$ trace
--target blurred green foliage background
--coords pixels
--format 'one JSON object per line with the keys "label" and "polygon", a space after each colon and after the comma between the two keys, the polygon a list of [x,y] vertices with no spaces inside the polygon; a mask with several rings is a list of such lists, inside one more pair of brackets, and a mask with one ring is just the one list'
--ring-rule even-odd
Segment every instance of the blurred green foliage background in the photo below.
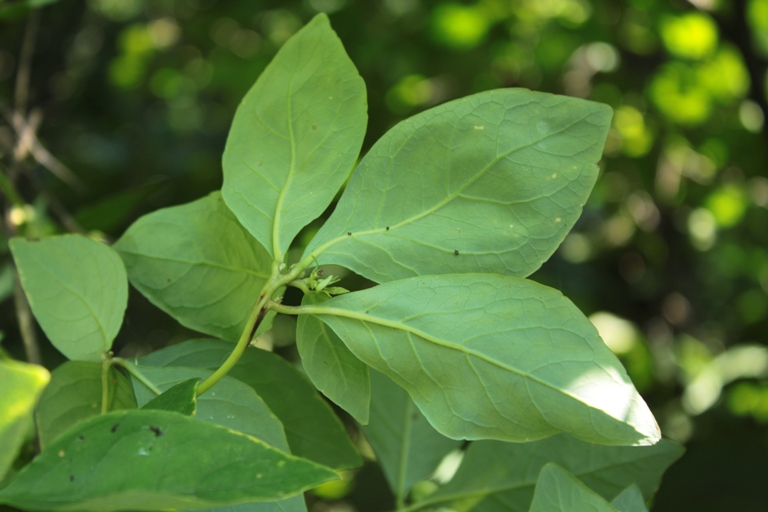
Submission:
{"label": "blurred green foliage background", "polygon": [[[319,11],[326,12],[367,85],[370,121],[364,151],[391,126],[414,113],[451,99],[498,87],[522,87],[586,98],[612,105],[615,115],[598,183],[581,219],[558,252],[533,278],[559,289],[591,317],[652,408],[666,436],[687,444],[688,454],[667,473],[653,511],[763,511],[768,503],[768,194],[768,88],[768,0],[481,0],[473,2],[438,0],[6,0],[0,2],[0,166],[16,180],[22,198],[4,197],[6,235],[22,226],[28,235],[84,230],[114,241],[135,218],[152,210],[193,200],[221,186],[220,158],[231,119],[239,101],[284,41]],[[139,354],[193,336],[133,292],[126,322],[116,343],[124,355]],[[341,484],[320,490],[313,511],[386,510],[389,500],[381,474],[371,464]],[[3,350],[25,359],[14,307],[11,259],[3,240],[0,276],[0,327],[5,335]],[[271,342],[290,357],[290,325],[279,325]],[[43,362],[52,369],[62,358],[42,341]],[[295,242],[299,251],[320,224],[318,220]],[[30,12],[25,6],[51,4]]]}

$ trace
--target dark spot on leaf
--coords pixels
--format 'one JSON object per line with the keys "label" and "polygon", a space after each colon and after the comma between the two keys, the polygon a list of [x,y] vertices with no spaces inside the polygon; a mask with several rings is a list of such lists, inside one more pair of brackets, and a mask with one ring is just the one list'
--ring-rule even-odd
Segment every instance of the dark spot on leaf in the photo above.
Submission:
{"label": "dark spot on leaf", "polygon": [[353,234],[351,232],[347,232],[347,235],[350,236]]}
{"label": "dark spot on leaf", "polygon": [[318,271],[317,269],[317,274],[318,276],[322,276],[323,274],[323,269],[319,269]]}
{"label": "dark spot on leaf", "polygon": [[387,225],[385,229],[388,231],[390,229],[389,225],[388,227]]}
{"label": "dark spot on leaf", "polygon": [[78,438],[78,440],[83,441],[84,441],[84,436],[80,435]]}
{"label": "dark spot on leaf", "polygon": [[316,130],[317,128],[317,126],[315,125],[313,125],[311,126],[312,130]]}
{"label": "dark spot on leaf", "polygon": [[172,282],[171,278],[167,278],[167,282],[170,283]]}
{"label": "dark spot on leaf", "polygon": [[163,434],[162,430],[159,427],[153,426],[148,427],[155,433],[156,437],[159,437],[163,435]]}
{"label": "dark spot on leaf", "polygon": [[455,256],[459,256],[460,252],[459,254],[459,250],[455,250],[454,253]]}
{"label": "dark spot on leaf", "polygon": [[419,416],[418,417],[418,413],[414,412],[412,415],[411,419],[414,421],[418,420]]}
{"label": "dark spot on leaf", "polygon": [[116,423],[112,426],[111,431],[113,433],[115,433],[117,430],[120,424],[118,423]]}
{"label": "dark spot on leaf", "polygon": [[38,238],[27,238],[26,240],[29,242],[38,242],[41,240]]}
{"label": "dark spot on leaf", "polygon": [[69,478],[70,482],[74,482],[75,478],[75,476],[74,475],[70,475]]}
{"label": "dark spot on leaf", "polygon": [[259,167],[263,166],[263,162],[260,161],[258,164]]}

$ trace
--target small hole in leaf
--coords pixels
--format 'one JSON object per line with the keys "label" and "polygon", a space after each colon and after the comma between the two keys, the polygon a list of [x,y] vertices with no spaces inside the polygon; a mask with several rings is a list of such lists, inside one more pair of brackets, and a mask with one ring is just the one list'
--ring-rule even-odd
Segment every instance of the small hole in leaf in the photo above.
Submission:
{"label": "small hole in leaf", "polygon": [[148,427],[155,433],[156,437],[159,437],[163,435],[163,434],[162,430],[159,427],[153,426]]}

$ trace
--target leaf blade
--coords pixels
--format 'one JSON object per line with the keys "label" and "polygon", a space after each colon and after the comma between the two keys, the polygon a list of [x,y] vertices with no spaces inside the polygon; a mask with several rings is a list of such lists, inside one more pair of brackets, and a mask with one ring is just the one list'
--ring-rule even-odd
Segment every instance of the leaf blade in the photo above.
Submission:
{"label": "leaf blade", "polygon": [[300,229],[320,215],[330,203],[352,169],[362,144],[367,119],[365,88],[362,80],[324,14],[320,14],[286,42],[243,100],[235,116],[223,156],[224,180],[222,191],[224,199],[243,224],[277,261],[281,261],[291,242]]}
{"label": "leaf blade", "polygon": [[372,386],[371,421],[363,430],[373,449],[395,497],[405,498],[415,483],[430,477],[446,454],[461,445],[460,441],[453,440],[441,435],[429,424],[408,395],[406,391],[379,372],[371,371]]}
{"label": "leaf blade", "polygon": [[100,361],[100,353],[109,349],[122,324],[124,312],[127,306],[127,280],[125,268],[118,255],[110,247],[80,235],[63,235],[35,241],[15,238],[10,241],[10,247],[19,272],[19,276],[33,312],[41,327],[53,345],[70,360]]}
{"label": "leaf blade", "polygon": [[[296,342],[303,366],[315,386],[326,396],[349,413],[361,424],[368,424],[371,396],[371,385],[368,367],[353,354],[332,330],[328,329],[322,321],[305,315],[299,318],[297,323]],[[324,301],[320,293],[304,294],[302,304],[316,305]]]}
{"label": "leaf blade", "polygon": [[24,439],[31,426],[31,418],[35,405],[51,378],[47,370],[39,366],[11,360],[0,360],[0,444],[3,448],[0,452],[0,482],[4,479],[13,462]]}
{"label": "leaf blade", "polygon": [[618,512],[608,502],[592,491],[566,470],[553,463],[548,463],[541,471],[536,487],[530,512],[567,512],[573,510],[588,512]]}
{"label": "leaf blade", "polygon": [[648,512],[643,494],[637,485],[633,484],[632,485],[623,490],[611,503],[619,512]]}
{"label": "leaf blade", "polygon": [[[251,386],[282,422],[292,453],[338,470],[356,467],[362,464],[362,459],[352,443],[344,427],[328,405],[319,395],[312,384],[292,365],[273,353],[249,347],[244,353],[237,365],[229,372],[230,376]],[[184,366],[215,369],[224,361],[231,351],[231,345],[217,340],[199,339],[191,340],[162,349],[142,358],[141,364],[151,366]]]}
{"label": "leaf blade", "polygon": [[[271,265],[271,259],[265,249],[240,225],[232,212],[227,208],[217,191],[203,198],[183,205],[162,209],[142,217],[131,226],[115,245],[125,263],[131,283],[154,304],[187,327],[231,341],[236,341],[242,333],[249,313],[269,276]],[[274,315],[269,315],[262,324],[258,332],[268,330]]]}
{"label": "leaf blade", "polygon": [[[89,418],[100,414],[102,406],[102,367],[100,363],[76,361],[68,361],[53,370],[50,383],[41,396],[36,412],[36,419],[40,444],[44,448],[71,427]],[[137,405],[129,380],[120,373],[112,369],[111,378],[116,381],[110,404],[112,410],[136,409]]]}
{"label": "leaf blade", "polygon": [[462,463],[453,479],[424,502],[432,504],[460,502],[478,503],[472,510],[476,512],[525,512],[529,509],[539,472],[548,462],[553,462],[565,468],[606,499],[611,499],[629,485],[636,484],[646,498],[650,498],[659,486],[662,475],[667,468],[683,455],[683,448],[674,442],[663,440],[653,446],[639,447],[604,446],[581,441],[564,434],[545,439],[522,444],[493,441],[478,441],[470,444]]}
{"label": "leaf blade", "polygon": [[441,105],[401,122],[374,145],[355,171],[335,211],[305,251],[305,258],[314,255],[321,264],[340,264],[378,283],[420,275],[487,272],[524,277],[536,270],[553,253],[577,219],[598,175],[597,165],[610,125],[610,107],[580,100],[519,89],[504,89],[477,94]]}
{"label": "leaf blade", "polygon": [[[57,440],[0,491],[0,502],[33,510],[89,510],[120,509],[153,510],[168,508],[188,509],[281,498],[338,477],[335,473],[311,462],[284,454],[253,438],[173,412],[154,410],[115,411],[89,419]],[[125,460],[132,460],[132,471],[124,472]],[[189,448],[196,445],[208,447],[204,452]],[[90,470],[98,465],[99,471]]]}
{"label": "leaf blade", "polygon": [[603,343],[594,327],[573,304],[556,291],[533,282],[513,277],[483,274],[414,277],[335,297],[320,306],[304,306],[299,311],[320,316],[362,361],[404,386],[433,426],[444,435],[456,439],[494,439],[522,442],[565,432],[585,440],[607,444],[653,444],[660,439],[660,431],[649,409],[632,385],[621,363]]}
{"label": "leaf blade", "polygon": [[162,410],[176,412],[188,416],[194,416],[197,411],[197,400],[196,391],[201,378],[198,377],[189,379],[178,383],[170,387],[159,395],[144,404],[141,408],[147,410]]}

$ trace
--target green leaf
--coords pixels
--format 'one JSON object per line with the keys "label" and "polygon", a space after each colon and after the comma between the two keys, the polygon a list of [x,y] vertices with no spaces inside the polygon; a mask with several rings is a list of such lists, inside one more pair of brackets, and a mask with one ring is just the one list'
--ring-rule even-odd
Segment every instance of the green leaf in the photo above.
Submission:
{"label": "green leaf", "polygon": [[[269,276],[271,268],[271,258],[264,249],[238,222],[221,198],[220,193],[215,192],[205,197],[184,205],[159,210],[141,218],[131,226],[114,247],[124,259],[131,283],[154,304],[187,327],[231,341],[237,341],[245,327],[248,316]],[[274,315],[269,315],[258,332],[267,331]]]}
{"label": "green leaf", "polygon": [[320,14],[286,42],[243,100],[235,116],[223,156],[224,179],[222,193],[226,202],[242,223],[269,251],[275,260],[281,261],[296,234],[325,210],[351,172],[361,147],[367,123],[365,86],[324,14]]}
{"label": "green leaf", "polygon": [[645,502],[646,501],[641,491],[637,486],[633,484],[622,491],[612,502],[613,507],[620,512],[648,512]]}
{"label": "green leaf", "polygon": [[333,214],[306,249],[305,256],[313,254],[321,264],[337,263],[379,283],[418,275],[481,272],[496,273],[524,277],[536,270],[556,249],[577,220],[598,175],[598,163],[610,126],[611,110],[608,106],[577,99],[518,89],[504,89],[481,93],[441,105],[401,122],[381,138],[366,155],[354,173]]}
{"label": "green leaf", "polygon": [[[68,361],[53,370],[50,383],[41,396],[36,415],[40,445],[44,448],[72,426],[101,413],[102,403],[102,367],[100,363],[73,361]],[[110,396],[110,410],[135,409],[137,406],[130,380],[112,367],[110,374],[111,383],[113,387]]]}
{"label": "green leaf", "polygon": [[555,290],[524,279],[487,274],[466,274],[410,278],[335,297],[318,306],[301,306],[304,312],[315,314],[328,324],[360,359],[404,387],[433,426],[444,435],[456,439],[495,439],[518,442],[532,441],[565,431],[585,441],[618,445],[643,445],[656,443],[661,436],[655,419],[627,376],[623,366],[602,341],[593,325],[572,303]]}
{"label": "green leaf", "polygon": [[105,245],[80,235],[64,235],[35,241],[15,238],[10,241],[10,247],[19,272],[21,282],[33,312],[43,330],[54,346],[68,358],[73,360],[100,361],[101,352],[109,350],[121,326],[127,303],[127,282],[125,269],[118,255]]}
{"label": "green leaf", "polygon": [[399,498],[405,498],[415,483],[428,478],[433,474],[442,458],[450,451],[459,447],[461,442],[450,439],[438,433],[429,423],[410,398],[405,390],[380,373],[372,370],[371,377],[373,392],[371,407],[371,422],[363,430],[375,453],[394,495]]}
{"label": "green leaf", "polygon": [[[273,353],[254,348],[247,348],[237,365],[227,374],[252,387],[281,421],[292,453],[336,469],[346,469],[362,465],[362,460],[347,434],[346,430],[325,400],[319,395],[312,384],[291,364]],[[159,350],[143,358],[140,364],[148,366],[182,366],[215,369],[225,360],[231,351],[231,345],[217,340],[200,339],[188,341]]]}
{"label": "green leaf", "polygon": [[[307,374],[317,388],[332,401],[347,411],[361,424],[367,424],[369,419],[369,409],[371,398],[371,386],[368,367],[353,354],[331,329],[318,319],[308,315],[302,315],[298,320],[296,335],[297,347]],[[326,300],[325,295],[318,293],[304,294],[302,305],[316,305]]]}
{"label": "green leaf", "polygon": [[[426,500],[424,504],[480,503],[471,511],[476,512],[525,512],[529,509],[539,472],[546,463],[553,462],[565,468],[606,499],[611,499],[628,485],[636,484],[647,498],[651,497],[658,487],[663,473],[673,463],[683,455],[683,447],[673,442],[662,439],[657,445],[646,447],[622,447],[598,445],[580,441],[566,435],[559,435],[545,440],[521,444],[492,441],[475,441],[469,446],[459,470],[451,481]],[[459,510],[470,510],[470,508],[461,508],[448,505]]]}
{"label": "green leaf", "polygon": [[31,510],[133,510],[190,509],[282,498],[337,478],[335,472],[306,460],[285,454],[250,436],[173,412],[156,410],[135,410],[114,412],[89,419],[56,440],[0,492],[0,502]]}
{"label": "green leaf", "polygon": [[180,413],[189,416],[194,416],[197,410],[197,399],[196,395],[197,387],[201,379],[199,377],[186,380],[172,386],[162,393],[149,401],[142,406],[142,409],[151,409],[171,411]]}
{"label": "green leaf", "polygon": [[0,360],[0,448],[0,481],[2,481],[15,459],[22,444],[33,425],[32,418],[33,410],[41,393],[50,380],[50,375],[46,369],[40,366],[9,360]]}
{"label": "green leaf", "polygon": [[[290,453],[283,427],[281,423],[251,387],[233,378],[226,376],[208,392],[197,398],[198,409],[196,419],[224,426],[231,429],[251,435],[284,452]],[[193,375],[197,380],[209,377],[212,371],[195,368],[171,367],[140,367],[143,375],[162,390],[168,389],[164,394],[183,383]],[[284,509],[299,512],[306,511],[303,496],[296,496],[276,502],[229,506],[233,512],[278,512]],[[153,401],[153,393],[137,380],[133,379],[139,403],[145,403],[144,408]]]}
{"label": "green leaf", "polygon": [[549,463],[541,470],[536,488],[530,512],[570,512],[574,511],[585,512],[617,512],[610,504],[591,490],[567,471],[554,463]]}
{"label": "green leaf", "polygon": [[[230,429],[246,433],[263,441],[283,451],[288,451],[288,446],[282,425],[266,404],[251,387],[229,376],[225,376],[214,388],[197,398],[197,406],[196,419],[224,426]],[[162,391],[166,392],[180,383],[193,379],[206,379],[214,372],[199,368],[138,366],[145,377]],[[137,379],[133,379],[138,405],[143,406],[154,399],[155,395]]]}

